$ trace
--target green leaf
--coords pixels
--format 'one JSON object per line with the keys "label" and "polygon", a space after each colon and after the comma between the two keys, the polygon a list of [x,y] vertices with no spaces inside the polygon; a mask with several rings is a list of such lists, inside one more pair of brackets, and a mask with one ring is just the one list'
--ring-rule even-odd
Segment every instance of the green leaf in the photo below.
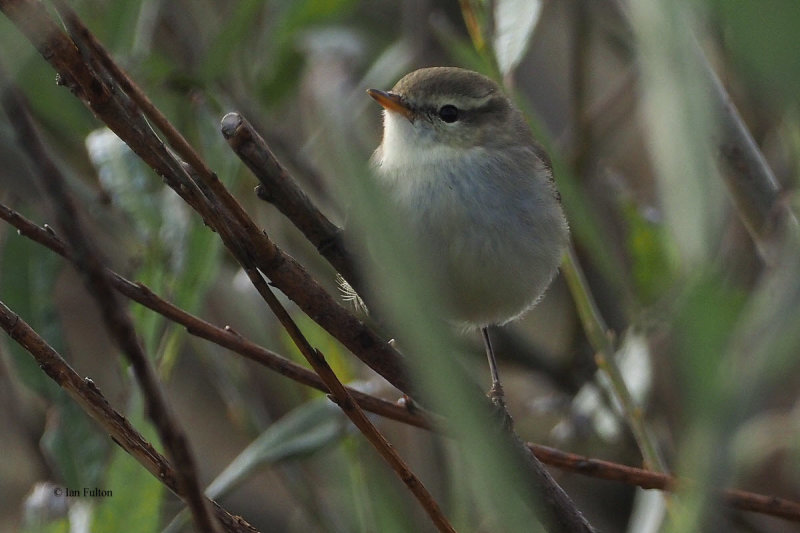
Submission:
{"label": "green leaf", "polygon": [[[293,410],[274,423],[241,452],[216,478],[207,488],[205,492],[208,497],[216,499],[228,493],[262,466],[303,457],[316,452],[337,441],[345,434],[348,422],[341,409],[326,398],[321,398],[308,402]],[[188,519],[188,514],[184,509],[164,531],[164,533],[177,532]]]}
{"label": "green leaf", "polygon": [[684,387],[682,396],[698,414],[707,413],[713,415],[721,403],[731,400],[725,397],[724,380],[728,377],[726,355],[728,346],[746,300],[743,292],[727,284],[718,273],[707,273],[698,278],[687,290],[675,314],[675,336],[678,343],[677,352],[680,356],[678,362],[681,380],[678,385]]}
{"label": "green leaf", "polygon": [[287,34],[293,33],[299,28],[330,21],[335,18],[342,16],[351,10],[358,3],[354,0],[302,0],[293,2],[290,7],[285,16],[281,29]]}
{"label": "green leaf", "polygon": [[260,0],[247,0],[236,3],[234,13],[218,32],[212,43],[208,48],[208,53],[203,63],[202,79],[213,80],[228,73],[231,61],[234,56],[241,53],[242,41],[260,19],[259,13],[264,7],[264,2]]}
{"label": "green leaf", "polygon": [[636,295],[641,304],[645,305],[653,303],[670,285],[674,271],[674,265],[666,245],[668,234],[660,223],[647,217],[631,202],[626,202],[622,207],[622,212],[627,223],[627,249],[631,258],[633,279],[636,286]]}
{"label": "green leaf", "polygon": [[496,70],[489,57],[476,51],[472,42],[453,30],[450,26],[443,24],[437,24],[435,20],[432,24],[435,36],[448,55],[452,57],[453,63],[474,71],[479,72],[491,77],[496,76]]}
{"label": "green leaf", "polygon": [[26,525],[21,531],[21,533],[70,533],[70,526],[68,518],[61,518],[44,524]]}
{"label": "green leaf", "polygon": [[379,531],[383,533],[400,533],[419,530],[419,524],[414,523],[414,516],[408,504],[407,491],[384,466],[368,444],[362,439],[348,439],[342,448],[347,458],[346,463],[349,475],[350,497],[349,505],[354,510],[353,529],[361,531]]}
{"label": "green leaf", "polygon": [[67,488],[81,490],[85,487],[95,487],[101,482],[110,442],[106,436],[79,406],[62,391],[60,400],[56,400],[56,406],[52,408],[48,414],[48,423],[41,439],[41,446],[51,464],[58,473]]}
{"label": "green leaf", "polygon": [[[190,210],[175,193],[152,179],[152,174],[126,145],[107,129],[100,129],[91,133],[86,140],[89,155],[107,192],[111,195],[113,201],[123,212],[136,239],[128,248],[138,251],[137,263],[139,267],[135,277],[156,293],[189,312],[195,312],[218,271],[221,242]],[[183,329],[173,325],[167,327],[163,317],[138,305],[133,305],[133,316],[147,353],[158,359],[168,356],[162,367],[167,373],[172,366],[187,333]]]}
{"label": "green leaf", "polygon": [[338,407],[326,398],[320,398],[306,403],[293,410],[272,425],[266,430],[233,460],[226,468],[209,486],[206,493],[214,499],[226,493],[260,466],[303,457],[318,451],[341,438],[347,426],[347,419]]}
{"label": "green leaf", "polygon": [[263,52],[272,60],[266,70],[261,72],[258,92],[264,99],[264,104],[269,107],[282,103],[284,97],[297,88],[297,83],[302,70],[304,57],[298,49],[297,37],[316,26],[332,23],[350,13],[357,4],[354,0],[301,0],[287,3],[287,7],[277,14],[276,21],[271,27],[273,34],[264,45],[269,48]]}
{"label": "green leaf", "polygon": [[[61,326],[52,303],[55,282],[63,263],[59,257],[26,238],[11,233],[0,248],[0,293],[4,302],[43,337],[52,346],[59,351],[63,349],[63,342]],[[38,394],[51,399],[60,397],[59,388],[41,370],[33,357],[16,343],[9,343],[12,363],[17,378],[27,387]]]}
{"label": "green leaf", "polygon": [[110,495],[104,497],[95,514],[92,527],[93,533],[112,533],[131,530],[131,525],[135,523],[135,531],[143,533],[160,531],[160,512],[165,490],[163,485],[148,471],[121,449],[117,449],[106,479],[104,490],[109,491]]}

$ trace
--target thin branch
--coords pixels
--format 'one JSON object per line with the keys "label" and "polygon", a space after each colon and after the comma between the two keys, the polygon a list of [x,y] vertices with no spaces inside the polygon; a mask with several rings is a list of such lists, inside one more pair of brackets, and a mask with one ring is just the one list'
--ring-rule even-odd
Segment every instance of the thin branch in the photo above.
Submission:
{"label": "thin branch", "polygon": [[326,385],[336,399],[337,403],[345,414],[361,432],[406,485],[422,506],[439,531],[455,533],[455,529],[451,526],[432,496],[414,473],[408,467],[397,452],[369,420],[330,367],[320,351],[312,347],[291,317],[275,296],[259,272],[254,269],[246,269],[249,277],[272,311],[284,327],[294,343]]}
{"label": "thin branch", "polygon": [[[624,385],[619,369],[609,359],[614,353],[613,343],[588,289],[577,292],[588,297],[577,299],[588,335],[598,352],[598,365],[610,377],[625,408],[629,420],[645,457],[645,464],[659,464],[665,469],[663,460],[654,444],[642,419],[642,411],[635,403]],[[546,464],[585,475],[618,481],[647,488],[657,488],[669,491],[675,479],[665,474],[587,458],[534,444],[528,444],[538,459]],[[266,144],[248,122],[238,114],[230,113],[223,118],[222,127],[223,133],[239,156],[244,160],[265,187],[285,187],[278,181],[289,180],[292,187],[297,185],[276,160]],[[736,508],[798,520],[798,503],[774,497],[729,489],[722,492],[729,504]],[[317,223],[318,211],[303,213],[305,199],[297,205],[284,205],[285,200],[277,195],[270,195],[269,200],[303,231],[312,243],[317,244],[302,225]],[[583,276],[574,258],[566,264],[567,277],[573,279]],[[326,224],[338,229],[325,219],[315,230],[320,235],[326,235],[323,231]],[[334,246],[344,246],[338,235],[330,232],[329,237],[337,237]],[[337,253],[348,255],[344,249]],[[290,194],[299,194],[293,190]]]}
{"label": "thin branch", "polygon": [[[763,260],[772,264],[780,255],[779,251],[789,238],[795,245],[800,238],[797,216],[786,200],[784,192],[747,126],[742,119],[732,99],[708,60],[696,36],[692,45],[698,61],[706,73],[710,102],[713,106],[718,129],[713,140],[718,148],[718,160],[722,171],[720,175],[732,197],[737,213],[753,239]],[[620,0],[615,0],[608,5],[615,9],[621,21],[630,29],[632,25],[629,6]]]}
{"label": "thin branch", "polygon": [[[163,300],[144,285],[130,281],[109,270],[112,286],[122,294],[169,319],[184,326],[190,334],[203,338],[246,357],[302,384],[327,392],[327,388],[317,374],[255,344],[229,329],[219,328]],[[538,459],[547,465],[586,476],[634,485],[646,489],[671,490],[681,482],[665,474],[573,454],[542,445],[526,443]],[[776,516],[800,522],[800,503],[765,495],[731,489],[722,492],[731,506],[738,509]],[[422,416],[418,409],[414,411],[352,389],[347,390],[363,409],[406,424],[430,430],[441,428],[441,423],[429,424],[430,413]],[[69,257],[69,250],[50,228],[37,226],[18,213],[0,203],[0,217],[16,228],[20,234],[65,257]],[[63,384],[57,380],[65,389],[81,391],[70,383]],[[91,403],[92,397],[82,394],[86,400],[78,403]],[[105,428],[119,442],[123,442],[116,434]],[[151,463],[139,460],[146,468]],[[143,449],[122,446],[127,450]],[[46,373],[51,366],[42,365]]]}
{"label": "thin branch", "polygon": [[798,240],[798,224],[796,216],[785,199],[781,187],[719,78],[709,63],[699,44],[695,42],[695,46],[701,65],[705,68],[711,87],[711,95],[719,121],[719,136],[716,140],[719,152],[718,157],[723,171],[721,175],[731,195],[740,218],[751,235],[763,259],[770,264],[775,262],[786,237]]}
{"label": "thin branch", "polygon": [[[24,321],[4,304],[0,301],[0,325],[10,337],[31,354],[44,373],[61,387],[117,444],[171,491],[183,500],[186,496],[178,479],[178,474],[170,464],[130,423],[125,417],[111,407],[96,385],[88,378],[82,379],[59,354]],[[208,500],[218,521],[231,533],[253,533],[257,531],[240,517],[232,515],[215,502]]]}
{"label": "thin branch", "polygon": [[[539,496],[538,503],[542,504],[544,520],[560,531],[592,531],[591,527],[586,521],[570,499],[538,460],[529,451],[510,425],[504,428],[516,454],[520,467],[525,468],[529,475],[526,479],[534,492]],[[272,200],[283,213],[293,213],[289,220],[296,224],[311,221],[318,225],[325,217],[308,201],[298,202],[290,206],[283,207],[281,203],[287,199],[287,195],[276,195]],[[236,114],[228,114],[223,120],[223,132],[234,133],[234,129],[247,122]],[[269,158],[263,150],[269,151],[264,142],[252,148],[259,151],[258,158]],[[313,209],[311,213],[301,213],[302,209]],[[344,249],[344,243],[340,240],[335,243]],[[506,411],[506,419],[510,421],[510,417]]]}
{"label": "thin branch", "polygon": [[[128,77],[116,66],[101,73],[93,70],[88,65],[112,65],[113,61],[85,28],[68,12],[64,12],[75,39],[82,42],[80,50],[54,22],[42,4],[31,0],[0,0],[0,8],[37,48],[45,59],[55,68],[63,82],[113,131],[203,217],[204,221],[219,234],[227,248],[237,257],[251,257],[273,284],[291,299],[309,316],[364,362],[402,391],[411,394],[411,386],[402,364],[402,356],[386,341],[365,325],[312,278],[302,266],[281,250],[251,220],[215,176],[188,151],[178,132],[152,105],[147,105],[142,93]],[[152,123],[157,123],[167,138],[176,142],[176,148],[185,159],[196,162],[192,167],[182,165],[155,134],[141,113],[140,104]],[[94,56],[87,59],[81,53]]]}
{"label": "thin branch", "polygon": [[[530,453],[509,423],[504,428],[521,467],[525,468],[529,475],[526,479],[542,505],[544,521],[561,531],[592,531],[591,527],[571,500],[537,459]],[[308,199],[284,207],[282,203],[291,199],[296,193],[291,195],[281,194],[275,196],[271,199],[281,211],[286,214],[295,225],[306,224],[310,221],[315,224],[330,224]],[[250,137],[258,135],[250,130],[249,124],[237,114],[228,114],[223,120],[223,134],[227,137],[235,133],[237,128],[248,128],[240,133]],[[253,158],[270,159],[269,150],[263,139],[251,148],[259,153]],[[343,255],[347,256],[342,239],[334,242],[343,249]],[[274,173],[274,170],[259,168],[253,172]],[[284,174],[278,177],[283,182],[288,179]],[[510,416],[506,410],[504,419],[511,420]],[[304,214],[302,210],[312,210]]]}
{"label": "thin branch", "polygon": [[[39,3],[28,0],[0,0],[0,7],[27,36],[59,73],[62,81],[126,142],[194,208],[203,216],[206,221],[226,239],[226,246],[235,250],[242,242],[241,236],[253,237],[251,223],[247,220],[245,230],[240,227],[240,220],[219,208],[221,215],[211,212],[212,201],[205,196],[213,188],[202,182],[197,184],[187,177],[186,171],[164,147],[138,114],[129,110],[137,107],[125,98],[135,85],[131,83],[128,91],[122,90],[122,81],[119,87],[109,85],[86,65],[74,45],[52,21]],[[319,294],[317,285],[303,270],[265,237],[251,242],[245,251],[253,254],[258,260],[260,268],[269,275],[274,284],[298,303],[305,312],[330,331],[326,325],[335,324],[342,328],[357,327],[333,334],[363,360],[372,357],[370,366],[376,365],[382,368],[379,372],[402,390],[409,385],[397,376],[390,378],[384,372],[392,374],[375,361],[382,358],[390,360],[390,367],[400,360],[396,351],[385,348],[385,341],[378,338],[351,316],[327,305],[328,301],[317,307],[315,299]],[[99,54],[106,65],[114,65],[106,53]],[[90,47],[83,47],[85,52],[98,53]],[[340,335],[351,335],[344,342]],[[175,129],[167,123],[164,127],[168,130]],[[329,296],[322,289],[323,299]],[[232,229],[225,228],[228,223]]]}
{"label": "thin branch", "polygon": [[574,249],[570,245],[566,258],[562,263],[562,271],[572,294],[582,326],[589,341],[595,352],[595,358],[598,368],[608,377],[615,397],[619,402],[647,467],[660,472],[667,472],[667,465],[644,419],[643,412],[632,396],[614,358],[615,349],[608,329],[589,288]]}
{"label": "thin branch", "polygon": [[192,169],[202,177],[202,182],[197,185],[208,187],[214,194],[204,194],[209,201],[216,199],[221,200],[228,213],[236,217],[236,221],[246,228],[250,220],[232,196],[228,193],[215,174],[206,164],[181,133],[170,124],[168,120],[119,66],[115,63],[102,45],[80,20],[72,8],[63,0],[53,0],[57,10],[64,20],[74,43],[79,47],[86,61],[90,63],[97,62],[106,70],[144,114],[166,138],[170,145]]}
{"label": "thin branch", "polygon": [[[529,474],[526,479],[534,494],[538,496],[537,503],[541,505],[543,520],[555,530],[581,532],[593,531],[592,527],[585,519],[569,497],[557,483],[538,460],[525,446],[520,438],[509,424],[503,428],[516,454],[519,466]],[[293,213],[289,218],[296,225],[311,222],[318,225],[323,221],[327,222],[306,196],[303,201],[284,206],[282,202],[293,201],[297,193],[276,195],[270,200],[284,213]],[[228,114],[223,120],[223,133],[227,138],[236,133],[236,129],[247,123],[237,114]],[[265,142],[261,141],[251,149],[260,151],[256,157],[267,160],[272,159]],[[258,168],[257,173],[265,172],[274,174],[276,170]],[[286,172],[281,170],[280,181],[286,182]],[[254,136],[253,132],[243,132],[243,135]],[[343,247],[343,243],[340,239],[336,244]],[[506,419],[510,421],[510,417],[506,411]],[[311,210],[305,214],[301,210]],[[236,144],[231,146],[236,150]],[[272,161],[266,164],[272,166]]]}
{"label": "thin branch", "polygon": [[[630,485],[638,486],[644,489],[655,489],[672,492],[677,486],[691,482],[684,480],[679,480],[672,476],[666,474],[569,453],[550,447],[529,443],[529,447],[542,462],[555,467],[590,477],[620,482]],[[720,492],[728,504],[734,508],[782,518],[800,523],[800,503],[786,499],[733,489],[725,489]]]}
{"label": "thin branch", "polygon": [[[134,301],[185,327],[190,334],[205,339],[239,354],[297,382],[327,393],[328,389],[317,374],[272,351],[258,345],[229,328],[218,327],[180,308],[161,298],[145,285],[131,281],[108,269],[107,273],[112,286],[122,294]],[[418,407],[413,410],[348,387],[349,392],[363,409],[384,417],[422,428],[430,429],[433,415]],[[65,258],[71,259],[72,253],[68,248],[49,227],[40,227],[0,202],[0,217],[18,230],[20,234],[44,246]]]}
{"label": "thin branch", "polygon": [[4,72],[0,72],[0,81],[4,86],[2,92],[2,105],[18,137],[18,144],[27,154],[45,190],[50,197],[60,226],[74,250],[74,265],[83,274],[86,287],[100,308],[104,324],[114,340],[130,363],[144,395],[148,415],[154,424],[177,469],[179,485],[199,530],[211,533],[219,531],[219,525],[211,513],[201,487],[194,458],[187,438],[165,399],[155,372],[140,344],[129,316],[124,311],[111,287],[103,263],[94,245],[86,235],[80,224],[77,210],[66,189],[65,180],[59,169],[50,158],[37,133],[32,120],[29,116],[25,99],[5,78]]}
{"label": "thin branch", "polygon": [[344,245],[342,228],[334,224],[317,208],[291,175],[286,170],[269,148],[266,142],[246,119],[237,113],[227,113],[221,121],[221,132],[233,150],[254,174],[260,183],[256,190],[260,198],[273,204],[294,224],[343,278],[358,292],[361,287],[360,278],[351,255]]}
{"label": "thin branch", "polygon": [[[255,224],[236,200],[183,136],[153,104],[144,93],[113,60],[107,52],[65,3],[59,0],[60,8],[67,18],[73,36],[84,40],[115,80],[165,136],[170,144],[189,165],[188,171],[197,185],[214,207],[215,214],[206,220],[220,235],[228,248],[237,256],[255,258],[259,268],[269,276],[273,284],[280,289],[311,317],[368,365],[401,390],[410,394],[410,387],[400,361],[402,357],[385,340],[381,339],[329,295],[305,270],[302,266],[280,250]],[[227,234],[232,227],[238,230]],[[236,222],[232,226],[230,218]]]}

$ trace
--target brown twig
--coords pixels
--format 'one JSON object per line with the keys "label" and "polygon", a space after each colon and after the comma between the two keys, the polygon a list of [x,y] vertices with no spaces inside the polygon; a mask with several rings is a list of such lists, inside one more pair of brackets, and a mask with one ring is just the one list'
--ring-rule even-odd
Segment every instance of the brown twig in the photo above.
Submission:
{"label": "brown twig", "polygon": [[[185,327],[190,334],[205,339],[239,354],[297,382],[324,392],[329,392],[321,378],[313,372],[272,351],[258,345],[239,334],[225,328],[218,327],[180,308],[161,298],[145,285],[131,281],[108,269],[107,273],[112,286],[123,295],[175,322]],[[348,387],[348,391],[363,409],[388,418],[421,428],[431,429],[430,419],[435,416],[419,408],[413,410]],[[10,208],[0,203],[0,217],[18,230],[20,234],[46,247],[65,258],[71,258],[71,252],[59,237],[47,227],[43,228],[38,226]]]}
{"label": "brown twig", "polygon": [[[111,407],[96,385],[88,378],[82,379],[57,352],[24,321],[0,301],[0,327],[15,341],[33,356],[43,372],[55,382],[93,419],[107,432],[116,443],[170,490],[180,498],[186,498],[182,487],[178,480],[179,475],[166,459],[135,429],[125,417]],[[230,533],[253,533],[257,531],[240,517],[232,515],[215,502],[208,500],[218,521]]]}
{"label": "brown twig", "polygon": [[326,385],[336,399],[337,403],[345,414],[361,432],[406,485],[422,506],[439,531],[456,533],[450,524],[433,498],[422,483],[385,438],[369,420],[330,367],[320,351],[311,346],[294,321],[269,288],[260,273],[255,268],[247,268],[246,271],[252,282],[283,326],[296,346]]}
{"label": "brown twig", "polygon": [[[223,135],[230,140],[237,134],[236,142],[230,145],[239,153],[240,142],[249,143],[248,149],[254,152],[247,155],[257,165],[248,164],[256,174],[265,174],[269,180],[270,188],[282,189],[289,187],[295,189],[289,195],[283,192],[272,197],[271,201],[297,226],[306,233],[301,226],[309,224],[317,225],[316,232],[322,232],[331,227],[335,228],[319,211],[304,194],[298,193],[299,189],[295,183],[274,159],[265,143],[245,120],[237,114],[230,113],[223,118],[222,125]],[[528,450],[508,423],[505,427],[509,443],[516,454],[517,464],[529,474],[525,479],[538,498],[537,503],[542,504],[543,518],[554,530],[579,532],[592,531],[591,527],[574,504],[543,466]],[[344,246],[341,240],[331,240],[338,246]],[[504,419],[511,420],[510,416],[506,410]],[[295,201],[298,196],[302,196],[303,201]],[[279,181],[273,186],[272,181]],[[287,201],[290,205],[282,205]],[[302,210],[310,210],[306,214]],[[258,141],[252,141],[257,137]]]}
{"label": "brown twig", "polygon": [[[542,507],[544,521],[557,531],[592,531],[591,527],[568,496],[554,480],[539,461],[530,453],[509,423],[505,428],[509,442],[516,454],[519,466],[529,474],[526,480]],[[277,194],[270,200],[296,225],[311,224],[319,224],[323,221],[332,226],[304,194],[302,203],[293,200],[299,193],[293,192],[289,194]],[[236,114],[229,113],[222,121],[223,134],[228,138],[238,133],[243,136],[246,142],[252,142],[252,138],[258,136],[244,119]],[[261,163],[253,172],[258,173],[274,174],[279,171],[278,180],[282,182],[291,181],[292,185],[278,184],[279,188],[290,186],[297,187],[283,169],[263,168]],[[249,148],[257,152],[256,157],[262,160],[274,159],[264,141],[261,140]],[[510,415],[505,411],[505,420],[511,420]],[[278,163],[267,162],[265,166],[270,167]],[[271,180],[277,179],[275,175],[267,177]],[[236,151],[238,143],[231,145]],[[340,240],[336,246],[344,246]],[[306,209],[310,209],[309,213],[302,213]],[[288,200],[290,205],[283,205]]]}
{"label": "brown twig", "polygon": [[[638,486],[644,489],[655,489],[672,492],[677,486],[688,482],[666,474],[569,453],[550,447],[529,443],[528,447],[543,462],[552,466],[590,477],[620,482],[630,485]],[[779,517],[796,522],[800,522],[800,503],[785,499],[733,489],[724,489],[722,495],[729,505],[739,510],[748,511]]]}
{"label": "brown twig", "polygon": [[[0,7],[28,37],[60,74],[62,81],[149,164],[219,232],[221,228],[229,234],[226,246],[236,247],[234,230],[239,230],[237,220],[226,213],[210,222],[207,217],[214,214],[209,207],[211,200],[201,195],[210,189],[204,184],[197,185],[187,177],[185,171],[164,147],[138,114],[131,114],[126,107],[136,109],[120,86],[109,88],[103,79],[88,68],[72,42],[54,25],[41,5],[30,0],[0,0]],[[280,289],[294,299],[292,294],[307,287],[303,283],[309,276],[297,265],[273,245],[256,258],[264,264],[260,266]],[[348,332],[353,335],[345,345],[360,357],[373,350],[374,361],[387,353],[393,364],[397,362],[397,354],[392,350],[383,353],[381,345],[375,350],[374,338],[360,336],[364,329],[357,328]],[[330,311],[326,301],[321,307],[314,307],[315,285],[307,300],[299,302],[301,308],[325,327],[322,320],[345,327],[352,324],[337,311]],[[234,227],[231,231],[223,227],[227,223]],[[107,54],[100,54],[111,64]],[[166,129],[174,129],[167,122]],[[298,288],[293,288],[293,282],[297,282]],[[284,267],[288,272],[283,271],[278,267]],[[379,345],[385,341],[378,339]],[[282,265],[288,261],[290,266]],[[389,380],[397,385],[397,381]]]}
{"label": "brown twig", "polygon": [[[181,133],[170,124],[168,120],[119,66],[111,58],[107,51],[80,20],[77,15],[64,0],[53,0],[57,10],[65,22],[74,43],[79,47],[87,63],[93,64],[97,63],[101,68],[107,71],[110,77],[139,108],[142,112],[166,138],[170,145],[192,169],[202,177],[202,181],[196,183],[208,201],[221,200],[222,206],[229,208],[228,213],[236,217],[236,222],[244,227],[250,222],[248,217],[219,181],[216,175],[206,164]],[[214,194],[203,191],[203,187],[208,187]],[[221,204],[214,205],[219,210]],[[103,72],[99,68],[95,72]]]}
{"label": "brown twig", "polygon": [[273,204],[291,221],[316,248],[319,252],[350,285],[358,291],[361,287],[360,279],[351,255],[343,244],[342,229],[333,223],[317,208],[291,175],[286,170],[269,148],[266,142],[246,119],[237,113],[228,113],[223,117],[220,127],[223,135],[233,150],[248,167],[260,182],[256,192],[260,198]]}
{"label": "brown twig", "polygon": [[[381,339],[327,293],[305,270],[302,266],[280,250],[255,224],[236,200],[188,142],[122,69],[113,60],[102,46],[63,0],[56,0],[57,7],[65,18],[75,42],[85,42],[86,46],[124,91],[166,138],[171,146],[188,164],[187,172],[212,206],[211,215],[202,209],[198,211],[206,217],[206,222],[219,233],[226,245],[236,256],[254,259],[259,269],[269,276],[273,283],[311,317],[368,365],[403,392],[412,393],[401,362],[402,357],[385,340]],[[356,272],[345,270],[350,279],[356,279]]]}
{"label": "brown twig", "polygon": [[[114,288],[124,295],[169,319],[184,326],[190,334],[203,338],[246,357],[302,384],[324,391],[328,390],[318,375],[226,329],[217,327],[163,300],[145,286],[130,281],[109,270],[109,275]],[[547,465],[586,476],[638,486],[644,489],[671,490],[680,482],[665,474],[591,458],[532,443],[526,443],[538,459]],[[722,492],[729,504],[737,509],[780,517],[800,523],[800,503],[765,495],[731,489]],[[429,430],[442,425],[428,423],[429,414],[423,417],[417,410],[411,410],[352,389],[347,390],[363,409],[400,422]],[[16,228],[19,233],[65,257],[69,257],[69,251],[63,243],[50,229],[37,226],[15,211],[0,203],[0,217]],[[92,402],[92,397],[87,397],[81,405]]]}
{"label": "brown twig", "polygon": [[[73,259],[76,267],[83,275],[86,287],[100,308],[104,324],[114,340],[130,363],[144,395],[148,415],[153,422],[176,467],[178,485],[192,513],[195,523],[200,531],[212,533],[219,530],[219,525],[211,513],[201,487],[194,458],[188,440],[164,398],[156,374],[139,342],[130,318],[124,311],[111,287],[100,256],[80,225],[77,210],[67,192],[63,175],[49,157],[37,133],[27,110],[27,102],[14,86],[6,85],[2,91],[2,105],[18,137],[19,146],[27,153],[44,189],[50,197],[60,226],[75,252]],[[0,71],[0,83],[8,84],[4,74]]]}
{"label": "brown twig", "polygon": [[[518,466],[530,475],[524,479],[538,497],[537,501],[541,506],[543,520],[555,530],[561,531],[578,532],[592,531],[591,527],[574,504],[543,466],[529,451],[509,424],[505,428],[508,442],[512,446]],[[293,199],[290,195],[280,194],[271,199],[283,213],[293,213],[289,217],[291,222],[305,224],[310,220],[317,224],[324,217],[311,203],[307,198],[302,202],[294,202],[291,206],[282,207],[282,202]],[[223,133],[227,137],[243,124],[243,119],[234,114],[228,114],[223,120]],[[258,157],[269,158],[264,152],[270,152],[262,140],[261,146],[252,147],[262,152]],[[305,214],[298,211],[311,208],[313,212]],[[506,420],[510,420],[510,416],[506,411],[505,416]],[[253,132],[242,132],[243,135],[252,135]],[[340,240],[337,246],[344,246]],[[281,180],[286,181],[284,176],[280,176]]]}
{"label": "brown twig", "polygon": [[[589,532],[594,530],[568,496],[534,455],[532,455],[510,425],[506,424],[502,436],[511,446],[517,466],[528,475],[523,478],[536,496],[536,504],[540,505],[542,519],[553,531],[576,532]],[[283,213],[293,213],[289,218],[295,224],[307,224],[309,220],[319,223],[324,217],[305,196],[302,202],[294,201],[295,192],[291,195],[279,194],[270,199]],[[228,114],[223,120],[223,134],[228,138],[244,123],[242,118],[234,114]],[[253,148],[263,152],[258,156],[264,159],[271,159],[266,143],[261,141],[259,146]],[[284,170],[278,178],[281,182],[287,182]],[[304,209],[312,209],[310,213],[297,212]],[[275,169],[266,169],[266,173],[275,173]],[[282,206],[284,201],[290,201],[292,205]],[[510,420],[510,416],[506,411],[505,419]],[[242,135],[254,135],[251,131]],[[231,145],[236,150],[236,145]]]}
{"label": "brown twig", "polygon": [[[359,358],[399,389],[407,393],[413,392],[402,365],[402,357],[388,342],[366,326],[322,288],[297,262],[282,251],[246,215],[213,174],[195,171],[196,181],[189,176],[188,168],[182,165],[155,134],[139,108],[142,94],[129,78],[117,79],[121,71],[118,67],[101,73],[93,71],[88,65],[105,65],[114,63],[96,41],[80,46],[83,53],[103,56],[92,60],[84,59],[77,47],[53,21],[42,4],[31,0],[0,0],[0,8],[21,30],[59,74],[61,80],[116,134],[202,216],[205,222],[219,234],[227,248],[238,257],[246,256],[252,258],[273,284],[291,299],[311,318],[319,324]],[[169,122],[163,121],[160,126],[169,140],[179,135]],[[89,34],[85,28],[72,32],[75,39],[86,39]],[[74,30],[80,24],[71,16],[70,25]],[[156,124],[158,115],[148,116],[149,120]]]}

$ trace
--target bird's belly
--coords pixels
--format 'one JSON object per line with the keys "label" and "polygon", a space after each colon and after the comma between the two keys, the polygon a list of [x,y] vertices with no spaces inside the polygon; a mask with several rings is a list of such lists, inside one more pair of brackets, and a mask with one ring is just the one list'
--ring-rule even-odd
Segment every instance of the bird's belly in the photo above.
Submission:
{"label": "bird's belly", "polygon": [[[419,251],[421,262],[428,266],[435,285],[441,287],[453,319],[467,327],[505,323],[517,317],[535,304],[555,274],[567,239],[567,226],[559,204],[545,178],[526,175],[503,174],[502,169],[488,165],[478,152],[476,157],[406,166],[401,171],[393,167],[381,167],[381,176],[391,198],[398,208],[411,245]],[[499,179],[486,174],[501,175]]]}
{"label": "bird's belly", "polygon": [[491,210],[489,206],[481,206],[479,210],[467,209],[460,214],[436,212],[435,208],[417,220],[413,230],[420,245],[429,248],[430,263],[436,284],[442,288],[453,318],[467,327],[504,323],[520,315],[535,303],[544,291],[557,269],[560,242],[544,239],[539,224],[547,223],[530,213],[507,209]]}

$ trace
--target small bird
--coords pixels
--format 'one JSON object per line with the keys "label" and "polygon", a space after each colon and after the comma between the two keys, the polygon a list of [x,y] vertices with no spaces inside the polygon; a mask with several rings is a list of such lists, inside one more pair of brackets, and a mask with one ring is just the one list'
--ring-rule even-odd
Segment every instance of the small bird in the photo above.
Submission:
{"label": "small bird", "polygon": [[493,383],[488,395],[496,405],[504,405],[503,392],[487,327],[511,322],[535,305],[554,278],[568,241],[568,227],[554,182],[549,158],[535,140],[524,118],[494,81],[478,73],[452,66],[419,69],[404,76],[389,92],[370,88],[367,93],[384,108],[383,140],[371,158],[379,181],[399,211],[406,235],[429,264],[434,283],[442,289],[450,318],[466,330],[481,329]]}

